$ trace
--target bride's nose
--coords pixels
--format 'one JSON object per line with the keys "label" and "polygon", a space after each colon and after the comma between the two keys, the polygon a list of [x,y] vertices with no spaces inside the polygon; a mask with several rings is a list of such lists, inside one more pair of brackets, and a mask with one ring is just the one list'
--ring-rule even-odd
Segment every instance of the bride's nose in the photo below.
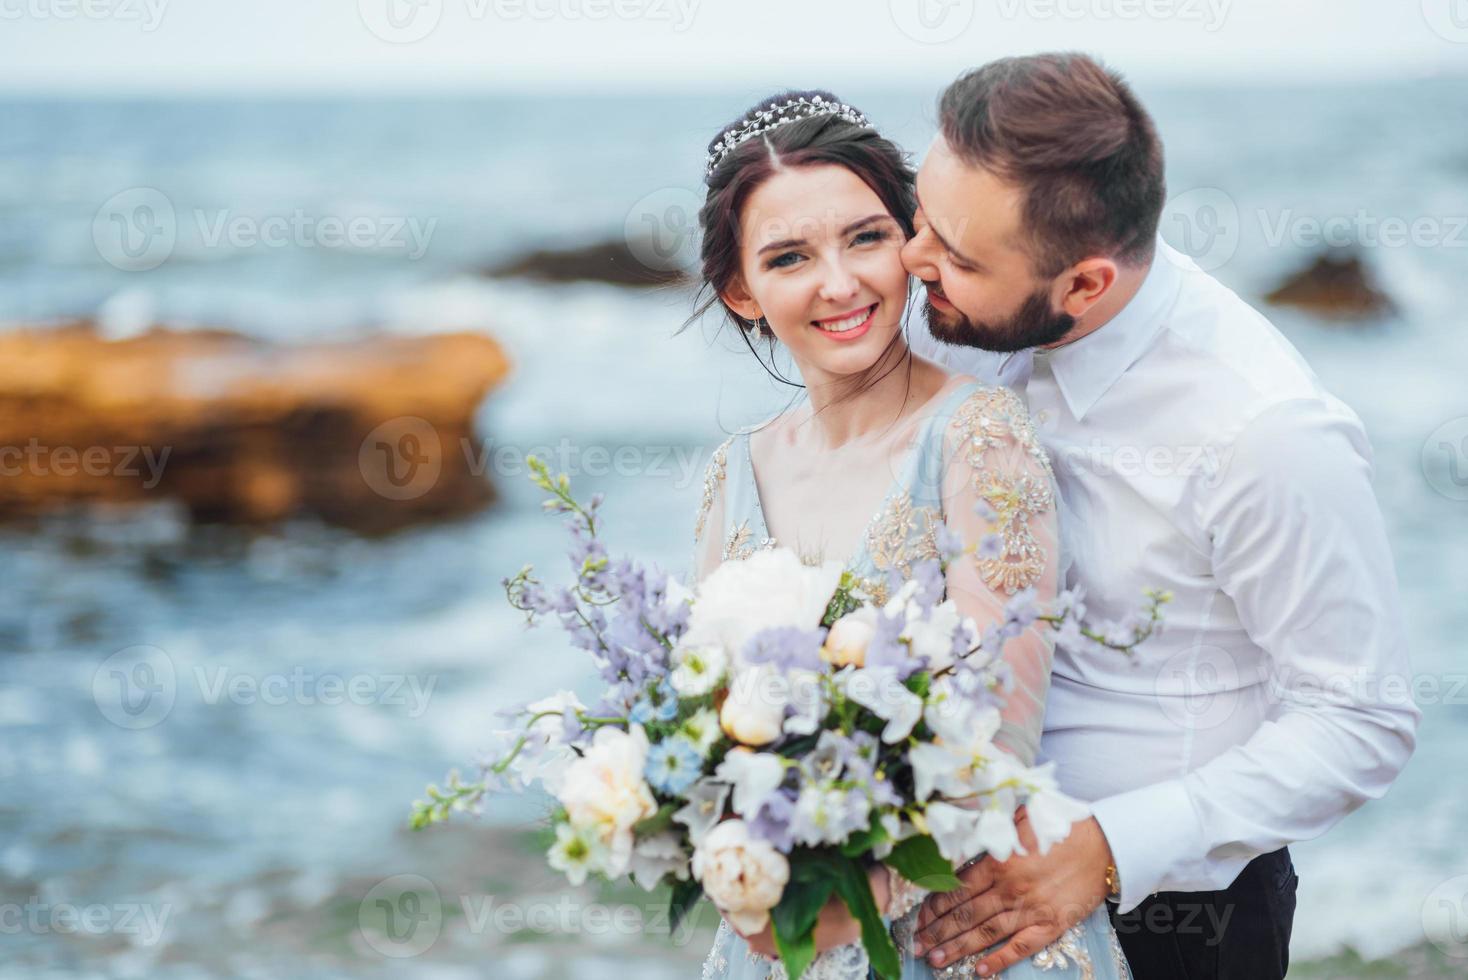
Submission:
{"label": "bride's nose", "polygon": [[820,298],[829,301],[837,301],[850,298],[858,292],[860,284],[856,276],[838,259],[826,263],[823,269],[820,287]]}

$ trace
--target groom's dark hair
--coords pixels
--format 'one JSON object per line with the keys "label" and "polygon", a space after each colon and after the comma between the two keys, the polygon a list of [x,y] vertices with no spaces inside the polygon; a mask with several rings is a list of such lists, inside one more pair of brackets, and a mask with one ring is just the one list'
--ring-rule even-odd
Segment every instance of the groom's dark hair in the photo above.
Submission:
{"label": "groom's dark hair", "polygon": [[1079,53],[1049,53],[996,60],[958,78],[942,95],[939,108],[941,129],[946,142],[960,158],[1022,188],[1025,194],[1023,217],[1028,250],[1041,275],[1052,276],[1087,257],[1101,255],[1129,265],[1143,264],[1151,259],[1165,196],[1163,149],[1152,120],[1122,77]]}

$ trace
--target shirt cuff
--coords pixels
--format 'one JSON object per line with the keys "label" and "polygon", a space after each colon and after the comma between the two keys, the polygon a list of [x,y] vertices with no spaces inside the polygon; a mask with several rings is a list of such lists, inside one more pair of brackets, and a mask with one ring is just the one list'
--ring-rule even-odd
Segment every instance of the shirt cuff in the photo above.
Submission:
{"label": "shirt cuff", "polygon": [[1180,869],[1202,861],[1207,850],[1199,821],[1181,780],[1170,780],[1143,787],[1096,801],[1091,804],[1092,813],[1106,837],[1120,878],[1121,892],[1117,912],[1128,913],[1156,891],[1177,889],[1161,887],[1169,877],[1176,879]]}

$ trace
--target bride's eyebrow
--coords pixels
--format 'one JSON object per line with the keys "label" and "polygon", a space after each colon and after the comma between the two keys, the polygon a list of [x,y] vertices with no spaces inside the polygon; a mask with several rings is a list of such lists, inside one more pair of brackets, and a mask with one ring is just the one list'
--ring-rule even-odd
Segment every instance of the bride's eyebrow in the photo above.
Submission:
{"label": "bride's eyebrow", "polygon": [[[870,215],[852,222],[841,229],[838,233],[838,237],[843,237],[856,231],[871,225],[893,220],[889,214],[882,213]],[[766,244],[760,248],[756,254],[761,255],[768,251],[800,247],[806,244],[805,239],[786,239]]]}

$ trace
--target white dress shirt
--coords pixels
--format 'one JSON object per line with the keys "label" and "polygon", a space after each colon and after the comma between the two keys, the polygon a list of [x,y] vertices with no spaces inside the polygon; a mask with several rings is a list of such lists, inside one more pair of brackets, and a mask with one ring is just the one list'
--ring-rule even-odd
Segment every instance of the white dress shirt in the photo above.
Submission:
{"label": "white dress shirt", "polygon": [[[1413,700],[1393,561],[1371,483],[1371,449],[1357,416],[1324,389],[1299,354],[1267,319],[1159,238],[1157,255],[1138,293],[1116,317],[1086,337],[1053,351],[1036,351],[1025,397],[1054,466],[1061,497],[1065,582],[1084,589],[1088,619],[1112,619],[1138,607],[1148,586],[1173,591],[1164,629],[1133,656],[1056,652],[1039,760],[1056,760],[1061,788],[1089,803],[1112,849],[1122,885],[1121,912],[1156,892],[1225,889],[1253,857],[1321,834],[1367,800],[1381,797],[1411,754],[1420,713]],[[1011,356],[938,345],[920,325],[912,343],[917,352],[985,380],[1024,379]]]}

